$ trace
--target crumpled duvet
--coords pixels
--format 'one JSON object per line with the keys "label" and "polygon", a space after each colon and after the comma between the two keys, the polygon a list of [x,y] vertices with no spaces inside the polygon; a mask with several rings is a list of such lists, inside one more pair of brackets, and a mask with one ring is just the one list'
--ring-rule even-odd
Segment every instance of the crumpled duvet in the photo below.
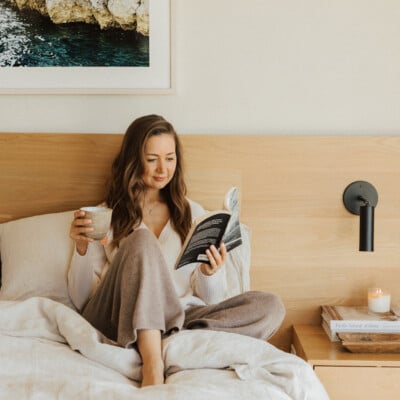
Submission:
{"label": "crumpled duvet", "polygon": [[329,399],[311,367],[299,357],[282,351],[264,341],[236,334],[206,330],[184,330],[163,340],[163,353],[167,377],[166,384],[142,388],[138,388],[141,377],[141,358],[135,350],[118,347],[94,329],[80,314],[64,305],[46,298],[35,297],[24,301],[0,301],[0,398],[17,399],[126,399],[162,399],[169,400],[224,399],[319,400]]}

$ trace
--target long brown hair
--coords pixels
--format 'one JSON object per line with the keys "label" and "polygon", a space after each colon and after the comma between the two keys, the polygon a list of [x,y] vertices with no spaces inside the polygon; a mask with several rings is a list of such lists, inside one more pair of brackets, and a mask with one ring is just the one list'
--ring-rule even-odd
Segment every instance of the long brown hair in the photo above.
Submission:
{"label": "long brown hair", "polygon": [[122,238],[126,237],[131,231],[139,226],[143,217],[140,202],[143,193],[146,187],[142,179],[144,171],[144,153],[147,140],[152,136],[164,134],[169,134],[173,136],[175,141],[176,161],[176,168],[173,178],[166,187],[162,189],[162,194],[167,203],[170,214],[171,225],[180,237],[182,242],[190,229],[191,221],[191,210],[186,197],[187,190],[183,174],[182,148],[178,137],[172,125],[162,117],[157,115],[147,115],[134,120],[128,128],[125,134],[120,150],[112,164],[110,184],[106,202],[109,207],[113,209],[112,220],[111,224],[113,229],[113,245],[118,246]]}

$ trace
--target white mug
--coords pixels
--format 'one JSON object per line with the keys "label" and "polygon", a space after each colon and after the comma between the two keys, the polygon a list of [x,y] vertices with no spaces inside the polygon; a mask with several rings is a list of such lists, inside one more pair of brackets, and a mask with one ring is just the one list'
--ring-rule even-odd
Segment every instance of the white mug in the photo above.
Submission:
{"label": "white mug", "polygon": [[81,207],[80,210],[85,212],[84,218],[91,219],[92,223],[87,226],[94,228],[94,230],[90,232],[85,233],[85,236],[89,237],[96,240],[100,240],[104,238],[110,228],[112,213],[112,209],[105,207],[98,206],[96,207]]}

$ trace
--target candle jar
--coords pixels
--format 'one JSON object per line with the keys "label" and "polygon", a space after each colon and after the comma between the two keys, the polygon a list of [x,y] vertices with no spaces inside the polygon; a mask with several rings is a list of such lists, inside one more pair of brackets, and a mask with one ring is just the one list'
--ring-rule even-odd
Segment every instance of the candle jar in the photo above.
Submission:
{"label": "candle jar", "polygon": [[391,299],[390,293],[380,288],[368,288],[368,308],[370,312],[377,313],[385,313],[390,311]]}

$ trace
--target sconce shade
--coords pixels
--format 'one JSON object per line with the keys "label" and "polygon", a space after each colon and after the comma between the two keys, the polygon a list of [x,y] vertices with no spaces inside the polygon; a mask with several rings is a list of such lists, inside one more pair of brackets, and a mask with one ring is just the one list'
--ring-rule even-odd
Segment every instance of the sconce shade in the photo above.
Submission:
{"label": "sconce shade", "polygon": [[360,221],[359,244],[359,251],[374,251],[374,207],[369,205],[365,205],[360,207]]}

